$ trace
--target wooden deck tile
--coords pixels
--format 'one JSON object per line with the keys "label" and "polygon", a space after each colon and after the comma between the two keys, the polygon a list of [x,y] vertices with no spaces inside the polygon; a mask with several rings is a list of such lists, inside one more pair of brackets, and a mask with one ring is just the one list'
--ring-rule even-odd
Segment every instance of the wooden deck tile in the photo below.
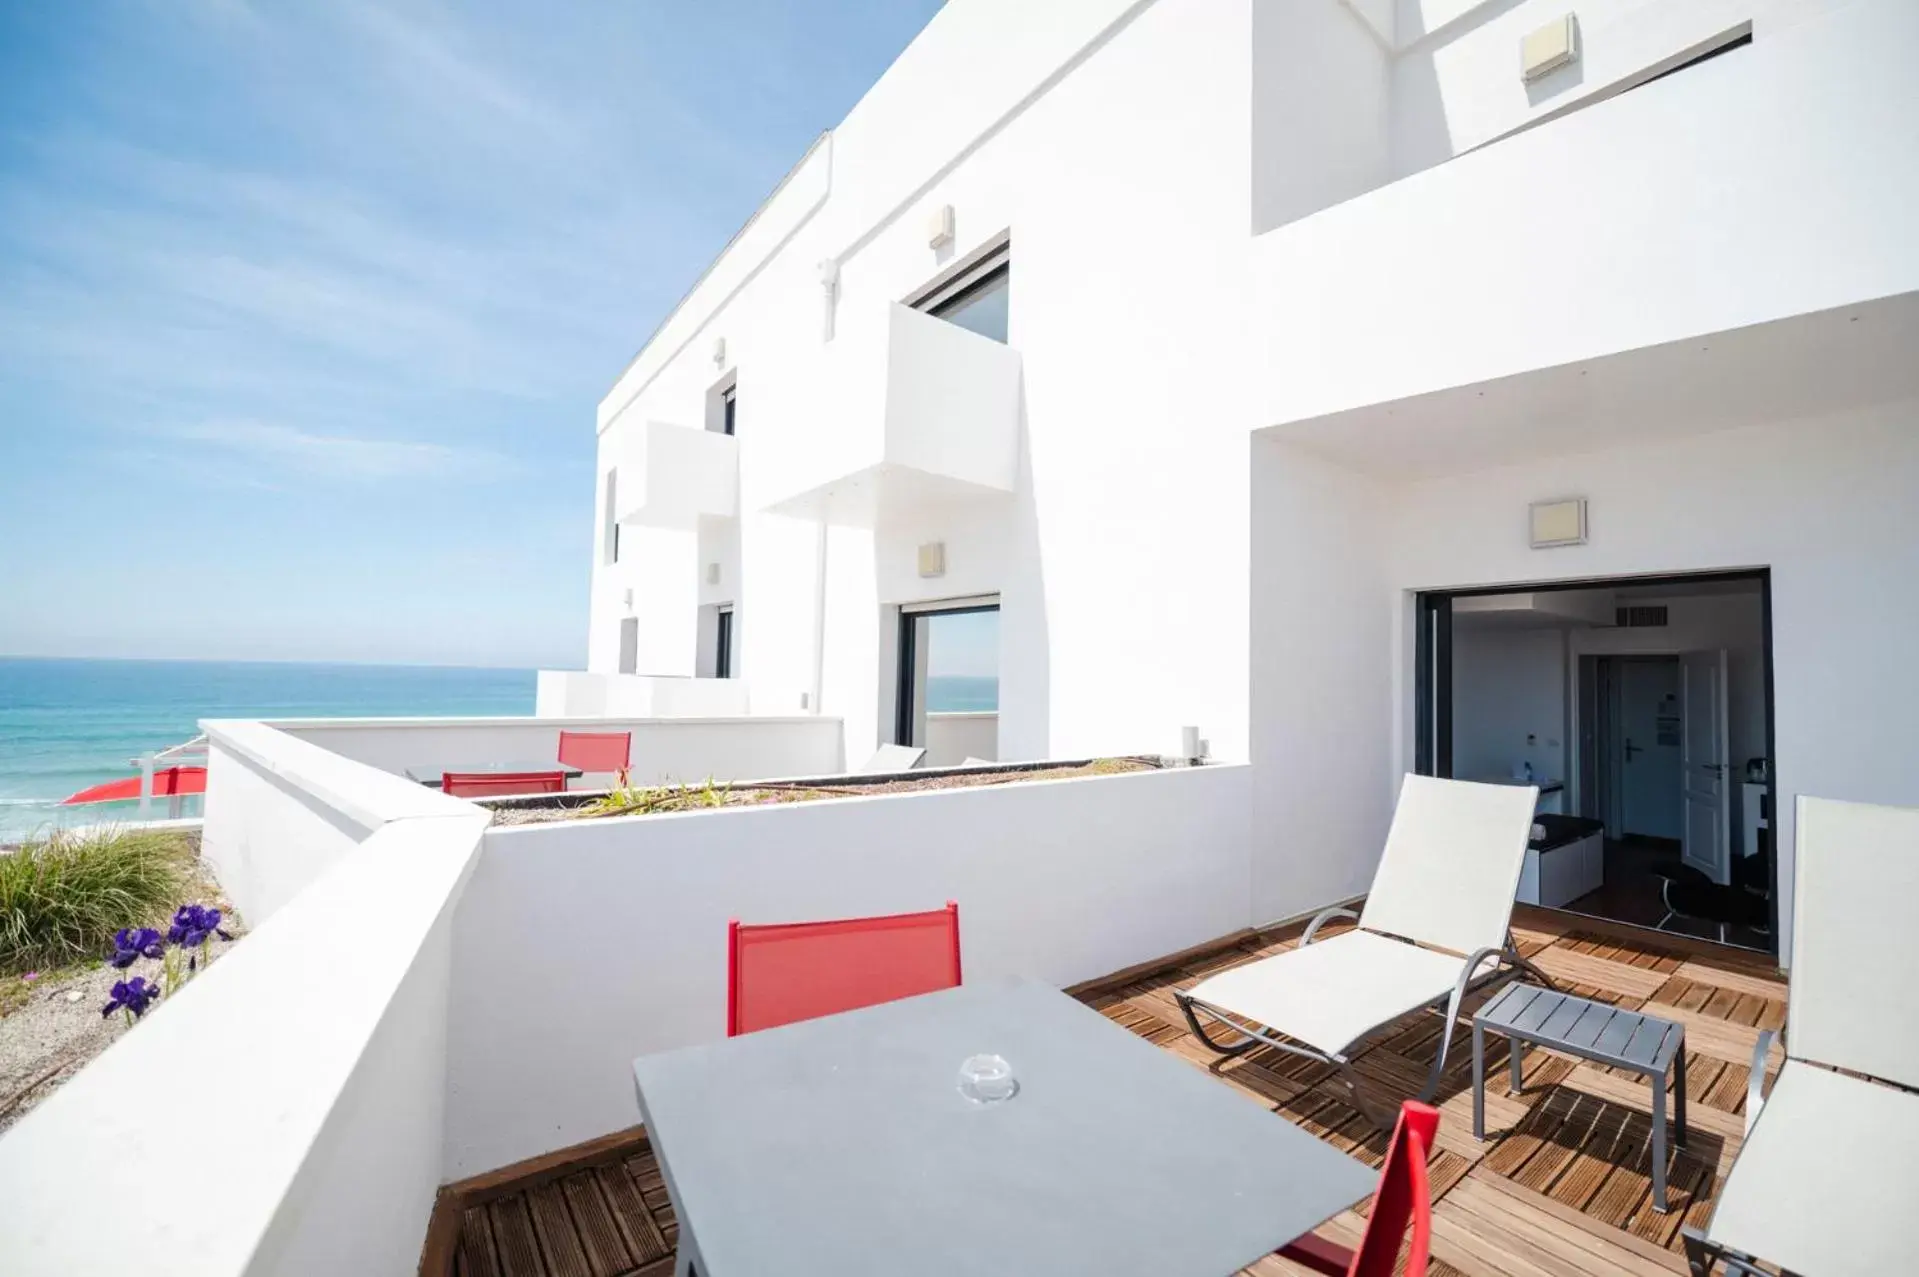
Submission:
{"label": "wooden deck tile", "polygon": [[1611,958],[1559,950],[1555,947],[1544,950],[1532,961],[1556,981],[1564,980],[1597,987],[1613,994],[1642,999],[1649,998],[1668,981],[1665,974]]}
{"label": "wooden deck tile", "polygon": [[460,1277],[500,1277],[503,1272],[485,1207],[476,1207],[463,1210],[457,1262]]}
{"label": "wooden deck tile", "polygon": [[508,1277],[546,1277],[547,1270],[542,1258],[530,1215],[527,1194],[521,1193],[495,1200],[487,1208],[498,1252],[501,1271]]}

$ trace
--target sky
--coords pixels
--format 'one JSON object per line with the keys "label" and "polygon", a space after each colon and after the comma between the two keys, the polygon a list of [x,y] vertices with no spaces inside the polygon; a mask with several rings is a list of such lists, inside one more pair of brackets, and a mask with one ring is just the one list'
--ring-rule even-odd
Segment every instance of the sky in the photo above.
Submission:
{"label": "sky", "polygon": [[595,404],[648,334],[819,132],[836,124],[939,7],[939,0],[581,0],[565,5],[347,0],[104,0],[0,5],[0,654],[582,666],[591,556]]}

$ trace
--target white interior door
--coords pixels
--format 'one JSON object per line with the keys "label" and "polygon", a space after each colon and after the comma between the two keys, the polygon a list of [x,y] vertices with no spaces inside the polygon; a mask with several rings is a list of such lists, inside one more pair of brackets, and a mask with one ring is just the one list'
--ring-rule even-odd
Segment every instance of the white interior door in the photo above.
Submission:
{"label": "white interior door", "polygon": [[1684,654],[1681,662],[1683,715],[1682,776],[1684,815],[1681,859],[1722,885],[1730,882],[1730,786],[1728,776],[1727,653],[1723,650]]}
{"label": "white interior door", "polygon": [[1676,660],[1668,658],[1630,659],[1619,662],[1619,699],[1621,827],[1623,834],[1674,840],[1683,838],[1683,825],[1680,670]]}

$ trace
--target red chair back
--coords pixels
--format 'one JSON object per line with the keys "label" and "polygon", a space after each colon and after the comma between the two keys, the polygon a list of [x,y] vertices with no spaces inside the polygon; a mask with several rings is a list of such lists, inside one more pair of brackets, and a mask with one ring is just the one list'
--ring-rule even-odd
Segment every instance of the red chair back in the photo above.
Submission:
{"label": "red chair back", "polygon": [[562,771],[515,773],[443,773],[442,792],[459,797],[489,797],[566,792],[566,773]]}
{"label": "red chair back", "polygon": [[1361,1243],[1355,1252],[1309,1233],[1276,1252],[1281,1256],[1328,1277],[1392,1277],[1409,1221],[1412,1229],[1404,1277],[1426,1277],[1430,1245],[1431,1211],[1428,1159],[1439,1122],[1437,1109],[1410,1098],[1402,1104]]}
{"label": "red chair back", "polygon": [[745,926],[736,920],[729,923],[727,1032],[732,1036],[957,986],[962,982],[957,904],[949,901],[944,909],[918,913],[817,922]]}
{"label": "red chair back", "polygon": [[558,762],[588,773],[624,772],[630,767],[631,732],[606,733],[561,731],[559,733]]}

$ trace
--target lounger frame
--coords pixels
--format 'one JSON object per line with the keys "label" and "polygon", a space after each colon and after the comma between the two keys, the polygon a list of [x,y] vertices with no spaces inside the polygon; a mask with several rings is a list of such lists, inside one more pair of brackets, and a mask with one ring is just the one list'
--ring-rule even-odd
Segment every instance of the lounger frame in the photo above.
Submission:
{"label": "lounger frame", "polygon": [[[1546,974],[1520,954],[1509,928],[1504,946],[1480,948],[1468,958],[1453,989],[1427,1003],[1373,1025],[1336,1052],[1324,1052],[1259,1025],[1247,1026],[1228,1018],[1231,1013],[1179,992],[1173,994],[1195,1036],[1224,1060],[1264,1046],[1333,1066],[1356,1101],[1360,1099],[1360,1082],[1353,1064],[1356,1047],[1387,1027],[1417,1012],[1446,1005],[1444,1029],[1427,1081],[1417,1098],[1430,1103],[1438,1090],[1463,1001],[1469,993],[1495,986],[1527,973],[1547,988],[1557,988]],[[1300,947],[1313,943],[1324,924],[1341,917],[1358,921],[1358,913],[1343,907],[1331,907],[1316,914],[1301,937]],[[1199,1011],[1240,1035],[1240,1041],[1223,1043],[1214,1040],[1200,1023]],[[1491,958],[1494,968],[1480,976],[1479,969]]]}

